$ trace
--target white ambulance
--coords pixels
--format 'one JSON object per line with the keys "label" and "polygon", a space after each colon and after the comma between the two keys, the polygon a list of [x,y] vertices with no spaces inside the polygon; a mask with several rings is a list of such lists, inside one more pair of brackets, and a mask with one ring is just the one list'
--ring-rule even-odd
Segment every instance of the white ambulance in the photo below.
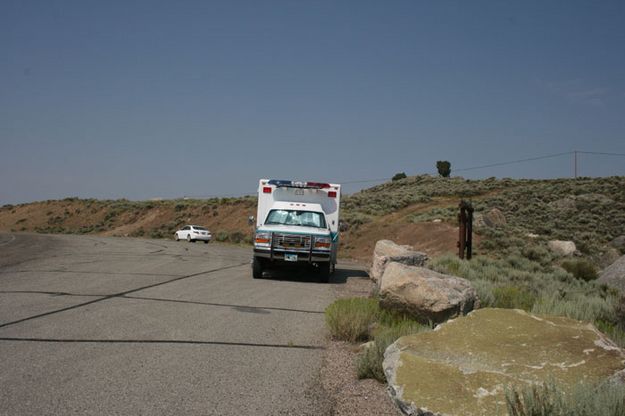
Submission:
{"label": "white ambulance", "polygon": [[340,185],[327,183],[261,179],[259,183],[253,265],[253,278],[262,278],[264,269],[283,265],[312,266],[318,271],[321,280],[327,282],[336,265],[339,233]]}

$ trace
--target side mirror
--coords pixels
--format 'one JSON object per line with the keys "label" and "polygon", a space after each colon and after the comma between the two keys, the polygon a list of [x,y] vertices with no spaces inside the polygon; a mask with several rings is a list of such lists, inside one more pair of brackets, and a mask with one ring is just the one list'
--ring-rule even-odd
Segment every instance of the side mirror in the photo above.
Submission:
{"label": "side mirror", "polygon": [[249,216],[248,219],[248,225],[254,225],[255,221],[255,217],[253,216]]}

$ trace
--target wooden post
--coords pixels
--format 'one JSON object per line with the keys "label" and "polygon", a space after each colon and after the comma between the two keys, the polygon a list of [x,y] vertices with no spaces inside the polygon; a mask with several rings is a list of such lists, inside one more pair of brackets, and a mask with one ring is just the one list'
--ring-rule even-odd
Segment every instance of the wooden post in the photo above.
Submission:
{"label": "wooden post", "polygon": [[463,207],[461,201],[460,206],[460,213],[458,214],[459,226],[459,241],[458,239],[459,257],[460,259],[464,259],[465,248],[466,244],[466,213]]}
{"label": "wooden post", "polygon": [[466,258],[471,260],[472,254],[472,234],[473,208],[471,202],[461,201],[459,204],[460,211],[458,215],[459,231],[458,246],[460,259],[464,259],[466,250]]}
{"label": "wooden post", "polygon": [[467,253],[466,257],[470,260],[472,257],[472,232],[473,212],[474,210],[471,203],[469,201],[467,209],[468,213],[466,233],[466,249]]}

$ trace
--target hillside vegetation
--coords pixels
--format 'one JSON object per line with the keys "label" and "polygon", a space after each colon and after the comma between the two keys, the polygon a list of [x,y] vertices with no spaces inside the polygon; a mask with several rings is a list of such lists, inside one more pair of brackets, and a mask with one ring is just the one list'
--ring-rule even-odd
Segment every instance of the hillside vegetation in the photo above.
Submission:
{"label": "hillside vegetation", "polygon": [[218,198],[206,200],[175,200],[153,201],[104,200],[69,198],[16,205],[6,205],[0,208],[0,229],[7,231],[24,231],[46,233],[88,234],[158,238],[172,238],[175,231],[185,224],[200,224],[208,226],[212,231],[216,240],[237,243],[252,243],[252,229],[247,222],[247,217],[256,213],[256,198],[250,197],[241,198]]}
{"label": "hillside vegetation", "polygon": [[[342,255],[368,261],[376,240],[388,238],[402,244],[411,244],[433,256],[455,251],[457,236],[456,216],[460,199],[472,200],[477,215],[499,207],[508,222],[496,228],[476,228],[475,253],[499,257],[515,254],[522,255],[546,264],[553,260],[545,250],[546,241],[553,239],[573,240],[585,258],[598,267],[611,239],[625,233],[625,177],[563,179],[547,180],[502,179],[468,180],[461,178],[444,178],[422,175],[389,182],[343,197],[341,217],[349,229],[342,233]],[[171,238],[175,230],[187,223],[205,225],[211,229],[218,241],[251,243],[252,228],[247,223],[247,217],[256,213],[256,197],[199,200],[132,201],[124,200],[103,200],[71,198],[0,207],[0,229],[7,231],[30,231],[46,233],[70,233]],[[528,238],[529,233],[538,234],[538,238]]]}
{"label": "hillside vegetation", "polygon": [[[599,270],[624,253],[609,246],[612,239],[625,234],[625,177],[563,179],[549,180],[515,180],[507,179],[465,180],[461,178],[437,178],[429,176],[418,176],[399,180],[371,188],[345,199],[345,217],[351,226],[347,250],[356,253],[368,244],[362,253],[370,256],[375,240],[386,237],[403,244],[411,244],[433,256],[430,267],[441,272],[463,277],[471,281],[477,291],[483,306],[523,309],[534,313],[561,315],[594,323],[620,345],[625,347],[625,299],[614,290],[595,282]],[[472,200],[477,218],[497,207],[503,214],[506,222],[493,227],[476,226],[474,258],[470,261],[458,259],[456,253],[458,203],[460,199]],[[572,240],[579,251],[572,257],[561,257],[548,248],[549,240]],[[444,234],[446,246],[431,244]]]}

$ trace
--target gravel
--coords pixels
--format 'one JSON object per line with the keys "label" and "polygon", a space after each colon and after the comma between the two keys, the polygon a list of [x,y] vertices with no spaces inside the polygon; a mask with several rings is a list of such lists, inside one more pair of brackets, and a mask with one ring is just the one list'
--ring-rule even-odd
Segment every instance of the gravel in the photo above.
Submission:
{"label": "gravel", "polygon": [[[322,387],[328,395],[330,400],[334,403],[333,415],[340,416],[346,415],[373,416],[397,416],[401,415],[386,390],[386,385],[371,379],[361,380],[357,378],[356,364],[358,346],[340,341],[328,340],[320,375]],[[354,266],[354,272],[348,274],[345,284],[335,285],[336,294],[337,298],[352,297],[368,297],[373,293],[375,285],[368,277]]]}

